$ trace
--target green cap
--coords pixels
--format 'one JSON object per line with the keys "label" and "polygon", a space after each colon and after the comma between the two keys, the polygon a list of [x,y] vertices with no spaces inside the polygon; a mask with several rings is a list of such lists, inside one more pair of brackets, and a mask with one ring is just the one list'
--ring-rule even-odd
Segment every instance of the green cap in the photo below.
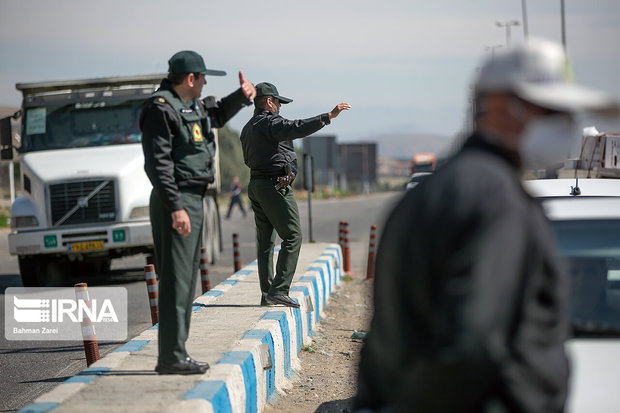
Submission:
{"label": "green cap", "polygon": [[273,84],[266,82],[262,82],[256,85],[255,84],[256,93],[256,97],[267,96],[272,96],[278,99],[282,104],[286,104],[291,102],[294,100],[279,95],[277,88]]}
{"label": "green cap", "polygon": [[178,74],[201,73],[206,75],[219,76],[227,75],[225,71],[206,69],[203,58],[197,53],[193,51],[180,51],[172,56],[168,62],[169,64],[169,73]]}

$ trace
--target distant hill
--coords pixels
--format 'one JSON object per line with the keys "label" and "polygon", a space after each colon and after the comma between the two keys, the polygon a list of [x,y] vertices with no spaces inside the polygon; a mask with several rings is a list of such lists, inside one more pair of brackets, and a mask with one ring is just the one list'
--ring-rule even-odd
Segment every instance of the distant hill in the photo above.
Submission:
{"label": "distant hill", "polygon": [[18,107],[8,106],[4,106],[0,105],[0,119],[9,116],[13,115],[19,109]]}
{"label": "distant hill", "polygon": [[419,152],[429,152],[434,153],[440,156],[447,154],[454,149],[455,141],[455,137],[426,134],[387,134],[373,137],[366,139],[378,142],[378,151],[380,156],[396,159],[410,159],[413,154]]}

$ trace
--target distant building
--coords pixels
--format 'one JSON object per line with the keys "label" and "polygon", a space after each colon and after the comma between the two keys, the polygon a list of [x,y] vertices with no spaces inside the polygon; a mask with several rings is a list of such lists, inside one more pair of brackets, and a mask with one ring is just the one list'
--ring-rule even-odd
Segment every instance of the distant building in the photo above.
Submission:
{"label": "distant building", "polygon": [[[338,187],[342,190],[358,189],[364,192],[369,192],[375,188],[377,180],[377,142],[367,142],[338,144],[336,135],[313,135],[302,140],[302,155],[307,154],[313,157],[315,185],[324,186],[331,188]],[[300,162],[300,171],[305,167]]]}
{"label": "distant building", "polygon": [[360,143],[339,144],[340,162],[341,188],[346,190],[346,187],[354,183],[360,184],[363,192],[369,192],[376,186],[377,176],[377,142],[362,142]]}
{"label": "distant building", "polygon": [[315,185],[327,186],[331,188],[336,187],[338,180],[339,162],[339,158],[338,154],[339,150],[335,135],[315,135],[303,139],[302,154],[310,154],[313,158]]}

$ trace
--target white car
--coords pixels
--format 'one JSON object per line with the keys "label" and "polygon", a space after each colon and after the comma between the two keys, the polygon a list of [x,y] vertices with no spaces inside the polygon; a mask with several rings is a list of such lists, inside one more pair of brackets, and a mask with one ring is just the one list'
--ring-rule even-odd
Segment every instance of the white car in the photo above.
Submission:
{"label": "white car", "polygon": [[620,382],[620,180],[610,179],[580,179],[577,185],[574,179],[526,180],[523,184],[529,193],[541,200],[546,214],[552,223],[560,254],[564,258],[571,281],[571,308],[572,336],[566,346],[571,363],[570,385],[566,411],[570,413],[620,412],[620,392],[617,387]]}

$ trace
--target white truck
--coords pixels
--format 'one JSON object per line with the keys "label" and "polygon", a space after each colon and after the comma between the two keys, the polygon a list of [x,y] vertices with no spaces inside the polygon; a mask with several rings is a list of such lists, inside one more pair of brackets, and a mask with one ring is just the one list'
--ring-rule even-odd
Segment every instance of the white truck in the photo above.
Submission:
{"label": "white truck", "polygon": [[[20,272],[24,286],[61,285],[92,274],[107,274],[112,259],[138,254],[152,255],[153,245],[149,215],[149,199],[152,187],[145,173],[138,118],[143,103],[157,88],[164,74],[36,83],[18,83],[15,87],[23,93],[22,109],[12,117],[22,117],[19,151],[22,196],[15,199],[11,209],[11,230],[8,240],[10,254],[18,256]],[[203,242],[212,263],[218,259],[222,247],[220,215],[216,204],[219,187],[219,159],[216,154],[216,178],[204,200],[204,219]],[[10,118],[0,120],[1,159],[13,159],[13,143]]]}

